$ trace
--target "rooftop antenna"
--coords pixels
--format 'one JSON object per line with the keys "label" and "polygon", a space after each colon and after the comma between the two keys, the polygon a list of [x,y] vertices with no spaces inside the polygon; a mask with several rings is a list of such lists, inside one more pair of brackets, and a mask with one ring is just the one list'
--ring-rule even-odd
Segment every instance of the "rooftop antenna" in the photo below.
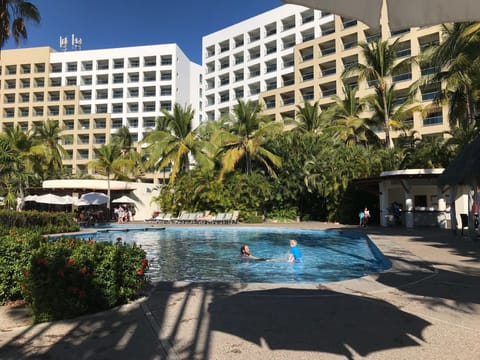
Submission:
{"label": "rooftop antenna", "polygon": [[72,34],[72,49],[75,50],[81,50],[82,43],[82,39],[78,37],[74,37],[76,36],[73,34]]}
{"label": "rooftop antenna", "polygon": [[61,37],[60,35],[59,42],[60,49],[62,49],[63,51],[67,51],[68,45],[68,41],[67,37]]}

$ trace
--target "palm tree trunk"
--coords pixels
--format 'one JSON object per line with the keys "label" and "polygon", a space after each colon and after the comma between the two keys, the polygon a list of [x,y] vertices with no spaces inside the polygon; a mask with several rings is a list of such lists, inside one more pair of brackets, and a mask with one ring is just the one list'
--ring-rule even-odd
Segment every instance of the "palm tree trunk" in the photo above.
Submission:
{"label": "palm tree trunk", "polygon": [[384,112],[384,116],[385,136],[385,143],[386,141],[385,147],[388,149],[393,148],[393,144],[391,140],[390,131],[390,122],[386,96],[385,86],[383,83],[381,86],[381,91],[383,100]]}

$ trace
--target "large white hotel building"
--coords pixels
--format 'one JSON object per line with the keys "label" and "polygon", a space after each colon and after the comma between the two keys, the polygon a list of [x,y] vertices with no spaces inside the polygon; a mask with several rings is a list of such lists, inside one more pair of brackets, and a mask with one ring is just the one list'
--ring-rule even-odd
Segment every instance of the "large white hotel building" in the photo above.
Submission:
{"label": "large white hotel building", "polygon": [[51,48],[45,47],[2,51],[0,62],[1,66],[0,83],[1,104],[0,123],[2,129],[19,125],[22,129],[27,130],[47,119],[58,121],[66,137],[62,145],[70,155],[64,159],[64,164],[73,174],[81,175],[89,172],[87,164],[96,157],[94,149],[110,141],[110,136],[122,126],[128,126],[135,142],[142,140],[146,132],[154,128],[156,118],[162,114],[162,110],[170,111],[175,103],[192,106],[196,114],[193,125],[199,125],[201,113],[201,66],[191,62],[176,44],[172,44],[82,51],[57,52]]}
{"label": "large white hotel building", "polygon": [[[3,50],[0,59],[0,129],[18,125],[27,130],[37,123],[49,119],[58,121],[69,138],[62,144],[70,156],[63,161],[72,174],[81,175],[88,172],[87,163],[96,157],[94,149],[110,141],[110,137],[119,127],[128,126],[136,142],[142,140],[146,132],[155,127],[155,119],[162,114],[160,110],[170,110],[174,104],[191,105],[195,111],[194,127],[203,121],[212,121],[229,112],[239,99],[257,101],[263,103],[265,113],[277,120],[295,116],[297,107],[307,101],[318,101],[323,109],[333,104],[332,95],[342,96],[342,71],[353,63],[363,61],[358,44],[381,36],[360,23],[331,14],[294,5],[284,5],[203,37],[202,66],[191,62],[176,44],[171,44],[107,49],[58,52],[49,47]],[[440,26],[420,28],[414,28],[391,34],[381,34],[385,37],[400,38],[399,58],[419,54],[422,48],[441,41]],[[410,120],[414,130],[421,134],[437,134],[448,129],[447,106],[434,107],[426,114],[416,113]],[[413,64],[394,77],[399,98],[406,96],[409,85],[434,69]],[[429,105],[440,85],[423,87],[418,93],[417,101]],[[358,86],[360,97],[373,92],[368,83],[352,78],[347,81]]]}
{"label": "large white hotel building", "polygon": [[[363,61],[358,43],[371,41],[381,36],[394,39],[399,38],[399,50],[397,54],[399,59],[420,54],[421,49],[441,41],[441,26],[407,29],[390,34],[371,31],[367,26],[354,20],[295,5],[285,5],[203,37],[204,98],[205,118],[212,121],[229,112],[239,99],[262,102],[265,113],[277,120],[295,117],[298,105],[302,105],[307,101],[318,101],[323,110],[333,103],[332,95],[343,96],[342,72],[351,65]],[[419,134],[439,134],[448,129],[447,110],[446,106],[431,106],[427,114],[415,113],[412,119],[407,119]],[[393,77],[399,101],[407,95],[409,85],[435,70],[429,66],[422,68],[416,64],[411,64]],[[422,87],[415,98],[420,104],[431,105],[440,85]],[[346,81],[358,87],[358,97],[373,94],[373,88],[365,81],[360,82],[354,76]],[[380,131],[379,136],[385,135]]]}

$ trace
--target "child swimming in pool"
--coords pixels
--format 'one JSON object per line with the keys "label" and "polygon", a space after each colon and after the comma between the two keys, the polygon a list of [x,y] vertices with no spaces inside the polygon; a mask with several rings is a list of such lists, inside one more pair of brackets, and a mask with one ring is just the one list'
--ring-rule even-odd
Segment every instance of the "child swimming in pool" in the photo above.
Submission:
{"label": "child swimming in pool", "polygon": [[300,262],[302,259],[302,254],[300,250],[297,245],[297,241],[293,239],[291,240],[290,241],[290,246],[288,262]]}

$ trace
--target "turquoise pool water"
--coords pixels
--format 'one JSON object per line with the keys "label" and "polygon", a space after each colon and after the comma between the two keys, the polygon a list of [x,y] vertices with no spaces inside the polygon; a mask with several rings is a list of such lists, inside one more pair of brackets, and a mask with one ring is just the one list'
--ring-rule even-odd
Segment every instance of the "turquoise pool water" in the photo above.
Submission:
{"label": "turquoise pool water", "polygon": [[[145,250],[150,264],[149,275],[153,281],[230,282],[285,283],[322,283],[350,279],[386,270],[391,266],[390,262],[378,249],[365,234],[353,231],[327,230],[309,230],[266,228],[238,228],[234,227],[222,228],[209,227],[175,228],[159,229],[129,226],[127,232],[118,226],[109,230],[99,230],[93,238],[99,241],[110,241],[114,242],[118,239],[127,243],[135,243]],[[296,239],[303,254],[303,261],[298,263],[287,262],[290,239]],[[243,243],[248,244],[252,255],[274,261],[245,261],[240,258],[240,248]]]}

